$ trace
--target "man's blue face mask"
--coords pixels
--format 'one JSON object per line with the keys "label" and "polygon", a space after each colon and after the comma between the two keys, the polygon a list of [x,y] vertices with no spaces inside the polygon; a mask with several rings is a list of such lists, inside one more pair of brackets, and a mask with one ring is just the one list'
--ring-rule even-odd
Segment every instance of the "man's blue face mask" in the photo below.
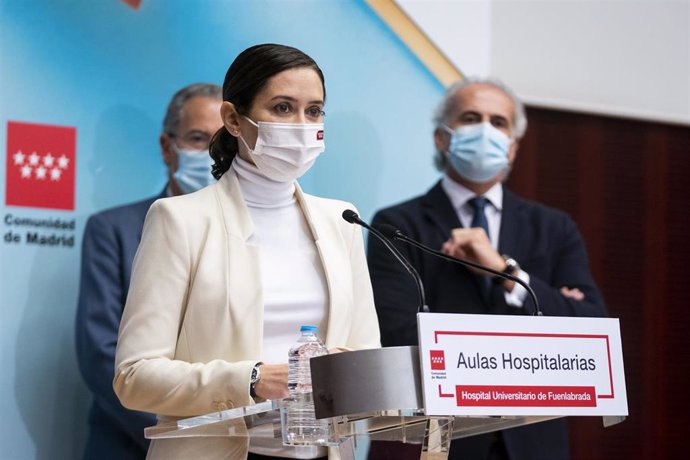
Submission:
{"label": "man's blue face mask", "polygon": [[491,180],[509,167],[508,154],[512,141],[507,135],[487,122],[469,125],[461,126],[453,130],[447,126],[441,125],[451,136],[448,151],[448,161],[455,171],[466,180],[477,183],[483,183]]}
{"label": "man's blue face mask", "polygon": [[177,154],[178,158],[178,164],[177,171],[173,174],[173,178],[179,186],[183,193],[187,194],[198,190],[215,182],[211,172],[213,161],[209,154],[209,150],[200,150],[184,149],[174,146],[174,150]]}

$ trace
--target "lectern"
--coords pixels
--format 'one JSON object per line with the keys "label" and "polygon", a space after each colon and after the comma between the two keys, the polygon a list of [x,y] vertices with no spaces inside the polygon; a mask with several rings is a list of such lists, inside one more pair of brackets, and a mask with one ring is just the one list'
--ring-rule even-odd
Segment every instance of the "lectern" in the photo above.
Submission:
{"label": "lectern", "polygon": [[[330,420],[330,439],[322,445],[337,449],[342,460],[354,460],[355,447],[359,439],[398,441],[422,445],[421,459],[446,460],[451,440],[553,419],[561,416],[540,415],[536,416],[427,416],[424,410],[419,351],[417,346],[408,346],[356,351],[323,356],[311,360],[313,393],[316,417]],[[198,436],[222,436],[282,438],[286,407],[296,402],[287,399],[278,401],[267,401],[254,405],[217,412],[146,429],[146,437],[151,439]],[[608,426],[622,421],[623,417],[604,417],[604,425]]]}

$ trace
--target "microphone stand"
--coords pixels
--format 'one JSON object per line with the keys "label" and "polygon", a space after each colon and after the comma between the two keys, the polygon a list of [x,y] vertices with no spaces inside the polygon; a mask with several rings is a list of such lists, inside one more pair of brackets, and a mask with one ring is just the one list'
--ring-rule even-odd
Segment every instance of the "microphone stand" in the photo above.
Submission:
{"label": "microphone stand", "polygon": [[384,224],[377,226],[380,231],[385,237],[398,240],[403,241],[423,251],[441,258],[445,260],[467,266],[487,272],[504,279],[510,280],[524,287],[534,302],[535,308],[534,314],[538,316],[543,316],[536,295],[533,290],[528,284],[518,277],[498,271],[482,265],[445,254],[445,253],[432,249],[420,243],[406,235],[403,232],[391,225]]}
{"label": "microphone stand", "polygon": [[381,242],[406,269],[414,279],[417,287],[420,304],[418,308],[418,312],[430,312],[426,302],[422,280],[419,274],[409,261],[408,262],[396,247],[379,231],[360,219],[357,213],[352,210],[348,209],[342,212],[343,219],[349,223],[359,225],[365,228],[372,234],[378,238]]}

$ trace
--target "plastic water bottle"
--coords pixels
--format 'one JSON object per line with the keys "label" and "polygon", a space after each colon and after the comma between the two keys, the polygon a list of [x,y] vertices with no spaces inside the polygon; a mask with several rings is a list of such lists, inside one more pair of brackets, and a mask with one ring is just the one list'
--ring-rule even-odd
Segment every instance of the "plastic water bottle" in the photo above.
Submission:
{"label": "plastic water bottle", "polygon": [[312,392],[310,365],[311,358],[328,354],[328,350],[317,335],[318,328],[314,326],[300,326],[300,337],[289,351],[288,370],[288,385],[289,395],[292,400],[287,410],[287,421],[286,425],[287,441],[291,444],[307,444],[322,443],[328,441],[329,435],[329,429],[327,420],[319,420],[315,419],[313,402],[306,402],[304,396]]}

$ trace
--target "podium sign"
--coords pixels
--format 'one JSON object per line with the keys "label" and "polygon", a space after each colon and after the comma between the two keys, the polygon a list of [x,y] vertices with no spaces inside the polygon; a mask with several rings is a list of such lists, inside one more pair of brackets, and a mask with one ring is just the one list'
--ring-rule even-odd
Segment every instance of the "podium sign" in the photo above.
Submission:
{"label": "podium sign", "polygon": [[418,317],[419,343],[425,415],[478,415],[493,416],[516,415],[593,415],[622,416],[628,413],[619,323],[618,319],[605,318],[553,317],[419,313]]}

